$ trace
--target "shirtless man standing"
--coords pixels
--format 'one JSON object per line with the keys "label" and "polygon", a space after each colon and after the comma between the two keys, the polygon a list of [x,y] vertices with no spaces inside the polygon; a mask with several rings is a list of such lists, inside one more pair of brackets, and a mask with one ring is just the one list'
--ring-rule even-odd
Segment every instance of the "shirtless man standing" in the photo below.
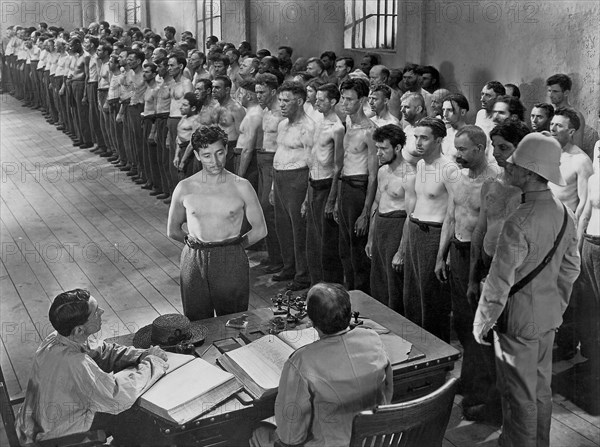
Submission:
{"label": "shirtless man standing", "polygon": [[395,311],[403,314],[402,290],[403,286],[403,273],[396,271],[392,264],[393,258],[400,243],[406,218],[405,189],[410,182],[414,186],[416,168],[415,163],[409,163],[403,156],[403,148],[407,138],[399,125],[389,124],[377,128],[373,134],[380,167],[378,174],[378,187],[371,213],[371,222],[366,250],[367,255],[371,260],[370,283],[371,295],[376,299]]}
{"label": "shirtless man standing", "polygon": [[[178,183],[179,179],[178,170],[172,162],[175,158],[178,149],[177,142],[177,127],[182,117],[181,111],[180,111],[185,93],[192,92],[193,88],[191,81],[182,75],[187,63],[185,56],[173,55],[168,58],[168,68],[171,79],[169,84],[170,98],[170,109],[167,124],[169,135],[169,162],[168,164],[172,182],[170,186],[174,187]],[[171,199],[167,198],[164,203],[170,203]]]}
{"label": "shirtless man standing", "polygon": [[573,138],[580,126],[579,116],[575,110],[568,108],[558,108],[555,112],[550,125],[550,134],[561,144],[562,150],[560,164],[561,173],[567,186],[559,186],[549,182],[549,187],[556,197],[574,212],[576,219],[579,219],[586,201],[587,193],[587,182],[593,171],[591,160],[581,148],[573,143]]}
{"label": "shirtless man standing", "polygon": [[[191,321],[214,317],[215,310],[218,316],[247,310],[249,301],[249,263],[244,248],[264,238],[266,234],[266,226],[255,191],[249,183],[224,169],[227,150],[226,146],[227,138],[225,132],[217,126],[201,128],[193,134],[192,141],[195,156],[202,162],[203,170],[179,183],[175,189],[167,223],[168,237],[185,244],[181,258],[181,291],[184,313]],[[244,215],[252,227],[244,236],[240,234]],[[182,228],[183,223],[187,224],[188,234]]]}
{"label": "shirtless man standing", "polygon": [[278,81],[274,74],[266,74],[256,75],[255,91],[259,105],[263,108],[262,132],[263,136],[262,150],[257,147],[256,154],[259,177],[258,195],[265,219],[268,231],[266,241],[268,257],[262,262],[265,273],[277,273],[283,269],[283,263],[280,246],[275,227],[275,216],[274,207],[269,198],[272,189],[273,179],[273,160],[277,147],[277,131],[279,123],[284,119],[281,113],[277,96]]}
{"label": "shirtless man standing", "polygon": [[237,175],[248,180],[257,191],[258,189],[258,171],[256,155],[256,148],[262,146],[262,133],[263,109],[258,103],[255,91],[255,82],[251,80],[244,80],[239,83],[241,105],[246,108],[246,113],[240,125],[240,132],[235,150],[235,163]]}
{"label": "shirtless man standing", "polygon": [[234,150],[237,145],[237,141],[239,136],[241,123],[245,115],[245,110],[240,104],[231,97],[231,92],[232,82],[228,77],[220,75],[215,77],[212,83],[212,95],[215,100],[219,102],[219,107],[217,111],[217,124],[226,132],[228,140],[227,146],[228,150],[226,169],[230,171],[234,171]]}
{"label": "shirtless man standing", "polygon": [[279,123],[277,133],[277,148],[273,161],[274,174],[273,189],[275,212],[275,220],[284,266],[282,271],[271,278],[276,281],[292,280],[286,287],[293,291],[300,290],[309,287],[310,283],[306,255],[306,222],[301,213],[302,205],[306,197],[309,170],[307,160],[314,143],[315,123],[305,114],[303,106],[306,96],[306,90],[301,84],[293,81],[284,83],[278,90],[279,105],[284,120]]}
{"label": "shirtless man standing", "polygon": [[[480,293],[480,282],[486,275],[495,252],[497,240],[505,220],[520,204],[521,191],[506,182],[503,175],[484,183],[481,190],[481,205],[477,224],[471,235],[471,256],[467,297],[470,302],[478,300]],[[531,131],[523,123],[509,121],[494,128],[491,133],[491,138],[494,151],[494,157],[500,168],[505,168],[507,159],[511,156],[519,143]]]}
{"label": "shirtless man standing", "polygon": [[[573,108],[557,108],[550,124],[550,133],[560,144],[562,148],[560,163],[560,170],[566,185],[562,186],[549,182],[549,188],[558,199],[575,213],[576,220],[580,217],[586,202],[588,190],[588,179],[593,172],[592,162],[586,153],[573,143],[573,139],[580,126],[578,114]],[[580,303],[584,299],[581,292],[581,281],[577,280],[574,285],[569,303],[563,315],[563,321],[556,335],[556,343],[559,348],[557,356],[564,359],[572,358],[576,353],[577,345],[579,341],[578,328],[579,324],[576,313]]]}
{"label": "shirtless man standing", "polygon": [[578,232],[581,256],[581,275],[583,291],[579,305],[580,309],[581,341],[581,354],[588,358],[590,365],[597,374],[600,363],[600,357],[597,349],[600,342],[600,321],[598,317],[600,306],[600,140],[595,146],[593,153],[594,174],[588,180],[588,193],[584,208],[579,221]]}
{"label": "shirtless man standing", "polygon": [[[489,347],[476,343],[472,333],[473,322],[478,300],[468,301],[467,294],[469,279],[470,253],[472,233],[477,223],[481,204],[481,190],[484,183],[498,178],[502,171],[496,163],[489,164],[486,156],[487,136],[478,126],[468,125],[458,130],[455,137],[456,161],[462,168],[458,181],[450,183],[448,205],[443,224],[436,264],[436,277],[443,282],[450,280],[450,287],[454,327],[463,349],[463,366],[461,372],[461,377],[463,400],[463,411],[468,414],[467,408],[485,403],[488,390],[494,386],[495,379],[493,357],[484,351],[490,351]],[[449,273],[446,271],[448,250]]]}
{"label": "shirtless man standing", "polygon": [[444,99],[442,106],[442,118],[447,127],[447,135],[442,142],[442,154],[454,160],[456,153],[456,149],[454,145],[454,139],[457,131],[466,126],[466,115],[469,110],[469,103],[467,99],[464,95],[459,93],[455,94],[451,94]]}
{"label": "shirtless man standing", "polygon": [[156,95],[157,100],[156,105],[156,136],[158,164],[163,194],[156,196],[160,200],[169,200],[171,193],[175,186],[172,182],[172,177],[170,173],[171,160],[169,150],[167,147],[168,129],[168,122],[170,111],[171,96],[170,91],[170,86],[172,79],[169,73],[168,62],[168,58],[161,58],[156,61],[158,77],[157,81],[158,87]]}
{"label": "shirtless man standing", "polygon": [[388,106],[392,93],[391,88],[386,85],[377,85],[370,91],[368,98],[368,103],[374,115],[370,117],[378,128],[387,124],[391,124],[400,125],[400,121],[389,112]]}
{"label": "shirtless man standing", "polygon": [[77,112],[78,128],[80,128],[81,148],[84,149],[93,147],[91,131],[89,121],[89,109],[87,101],[82,101],[85,95],[86,83],[86,62],[89,57],[84,51],[81,42],[78,38],[74,38],[69,41],[70,50],[74,58],[76,58],[75,67],[71,81]]}
{"label": "shirtless man standing", "polygon": [[365,79],[348,79],[340,86],[341,96],[340,104],[346,115],[346,133],[344,137],[344,155],[339,189],[336,206],[340,236],[340,256],[344,269],[347,290],[359,289],[366,293],[370,293],[370,261],[365,252],[368,236],[368,229],[372,205],[375,198],[377,187],[377,173],[378,169],[377,152],[372,136],[376,126],[364,113],[363,107],[369,93],[369,85]]}
{"label": "shirtless man standing", "polygon": [[339,90],[335,84],[330,83],[323,85],[317,89],[315,103],[317,111],[321,113],[323,117],[319,122],[316,131],[315,142],[310,154],[309,161],[310,173],[306,204],[307,234],[307,257],[310,276],[312,285],[322,281],[328,282],[343,283],[343,270],[339,256],[339,235],[338,226],[333,218],[333,214],[337,193],[340,171],[343,161],[344,151],[343,147],[344,127],[334,110],[340,99]]}
{"label": "shirtless man standing", "polygon": [[150,196],[157,196],[163,193],[158,164],[158,159],[156,139],[156,107],[158,87],[156,80],[157,72],[157,67],[153,62],[148,62],[143,69],[143,78],[147,85],[144,95],[144,105],[142,123],[142,137],[143,149],[142,153],[143,157],[142,161],[150,186],[143,189],[152,189]]}
{"label": "shirtless man standing", "polygon": [[409,217],[410,222],[407,227],[405,275],[403,293],[405,316],[423,328],[446,342],[450,341],[450,304],[449,287],[437,279],[435,274],[436,258],[440,244],[443,222],[446,214],[451,183],[460,179],[460,172],[456,163],[441,154],[441,143],[446,134],[446,127],[441,119],[426,117],[416,123],[415,129],[416,153],[424,158],[417,163],[415,187],[416,200],[414,210]]}

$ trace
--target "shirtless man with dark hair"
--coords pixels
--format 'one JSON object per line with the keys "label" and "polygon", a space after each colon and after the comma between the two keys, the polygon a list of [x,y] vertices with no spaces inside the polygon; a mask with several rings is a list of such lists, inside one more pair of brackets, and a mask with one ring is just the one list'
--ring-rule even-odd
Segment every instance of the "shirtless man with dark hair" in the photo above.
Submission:
{"label": "shirtless man with dark hair", "polygon": [[227,77],[219,75],[214,78],[212,82],[212,96],[219,104],[217,111],[217,124],[226,132],[228,140],[227,147],[228,145],[227,163],[226,168],[232,172],[234,169],[234,149],[237,145],[237,141],[239,136],[241,123],[246,113],[244,108],[236,101],[231,96],[232,81]]}
{"label": "shirtless man with dark hair", "polygon": [[[249,301],[249,263],[244,249],[266,236],[266,227],[256,193],[248,181],[233,174],[225,169],[227,136],[224,131],[216,126],[199,128],[192,136],[194,154],[203,166],[203,170],[179,183],[175,189],[168,217],[167,230],[169,237],[185,244],[181,258],[181,291],[184,313],[191,320],[211,318],[216,314],[223,315],[247,310]],[[244,236],[240,233],[244,217],[249,221],[251,228]],[[187,234],[182,228],[183,223],[187,224]]]}
{"label": "shirtless man with dark hair", "polygon": [[441,143],[446,134],[446,127],[441,119],[426,117],[418,121],[415,126],[416,153],[423,157],[417,164],[415,188],[416,199],[414,209],[409,218],[410,222],[407,227],[405,278],[403,293],[405,316],[439,338],[449,343],[450,337],[450,304],[449,287],[437,279],[435,274],[436,258],[439,248],[443,222],[446,214],[451,183],[459,179],[460,171],[455,162],[441,154]]}
{"label": "shirtless man with dark hair", "polygon": [[274,174],[273,189],[275,212],[275,220],[284,266],[282,272],[273,276],[273,280],[278,281],[293,280],[287,284],[287,288],[294,291],[306,288],[310,285],[310,281],[306,256],[306,223],[301,214],[302,205],[306,197],[309,171],[308,162],[308,155],[314,144],[315,122],[306,115],[303,107],[306,97],[306,90],[299,82],[286,82],[278,90],[279,105],[284,120],[279,123],[277,131],[277,148],[273,161]]}
{"label": "shirtless man with dark hair", "polygon": [[366,293],[370,293],[370,261],[365,252],[368,236],[368,231],[371,209],[376,194],[378,165],[376,148],[372,136],[376,126],[364,113],[364,107],[369,91],[368,81],[362,79],[349,79],[340,86],[341,96],[341,107],[346,115],[346,133],[344,137],[344,156],[336,206],[338,221],[340,225],[340,254],[348,290],[357,289]]}
{"label": "shirtless man with dark hair", "polygon": [[343,147],[344,127],[341,121],[335,112],[335,107],[339,102],[340,94],[336,84],[328,83],[317,88],[315,106],[323,116],[317,126],[314,145],[311,150],[309,161],[310,170],[309,179],[309,185],[305,204],[307,224],[307,252],[308,264],[312,285],[322,281],[339,283],[343,282],[343,270],[339,256],[339,231],[333,215],[336,200],[340,171],[343,161],[344,151]]}
{"label": "shirtless man with dark hair", "polygon": [[283,263],[279,241],[276,230],[275,221],[274,207],[269,198],[273,183],[273,161],[277,146],[277,131],[279,123],[284,119],[281,113],[277,96],[278,80],[273,74],[265,73],[256,76],[255,91],[259,105],[263,109],[262,130],[262,148],[257,148],[256,152],[258,171],[258,190],[259,200],[264,214],[268,232],[266,239],[267,253],[267,258],[261,262],[264,267],[265,273],[277,273],[283,269]]}

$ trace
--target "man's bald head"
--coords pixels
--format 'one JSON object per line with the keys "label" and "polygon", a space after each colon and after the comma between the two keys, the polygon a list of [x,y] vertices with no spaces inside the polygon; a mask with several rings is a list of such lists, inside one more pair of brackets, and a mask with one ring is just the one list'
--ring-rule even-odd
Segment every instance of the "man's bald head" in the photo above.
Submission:
{"label": "man's bald head", "polygon": [[370,69],[369,74],[370,85],[371,91],[378,86],[387,84],[390,76],[390,72],[388,68],[383,65],[375,65]]}

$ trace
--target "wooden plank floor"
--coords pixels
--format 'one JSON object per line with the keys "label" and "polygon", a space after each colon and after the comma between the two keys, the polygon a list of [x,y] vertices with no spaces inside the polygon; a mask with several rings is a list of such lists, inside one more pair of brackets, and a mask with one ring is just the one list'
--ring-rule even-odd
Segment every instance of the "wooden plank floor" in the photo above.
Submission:
{"label": "wooden plank floor", "polygon": [[[81,287],[89,289],[105,310],[100,339],[137,331],[160,314],[182,311],[179,293],[179,258],[181,245],[165,237],[168,206],[151,197],[103,159],[85,150],[73,147],[69,138],[45,122],[40,113],[21,106],[14,98],[5,94],[0,97],[0,159],[2,166],[0,186],[0,296],[0,363],[7,379],[11,395],[17,395],[25,387],[32,357],[42,338],[53,330],[47,320],[47,310],[52,298],[61,291]],[[555,394],[552,431],[552,446],[571,447],[600,445],[600,418],[591,416],[560,396]],[[496,446],[499,430],[495,427],[462,420],[459,395],[455,403],[444,446]],[[264,253],[251,252],[251,308],[265,307],[281,286],[260,273],[255,267]],[[0,445],[7,445],[3,431],[0,435]],[[452,374],[459,375],[460,361]]]}

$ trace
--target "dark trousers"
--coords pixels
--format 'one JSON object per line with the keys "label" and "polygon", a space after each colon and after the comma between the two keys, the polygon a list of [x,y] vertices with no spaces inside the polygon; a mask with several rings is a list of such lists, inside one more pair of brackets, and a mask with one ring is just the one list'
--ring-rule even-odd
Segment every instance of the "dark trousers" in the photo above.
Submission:
{"label": "dark trousers", "polygon": [[54,91],[55,80],[54,82],[55,77],[50,75],[49,71],[44,71],[44,77],[46,80],[46,93],[47,97],[48,111],[53,122],[59,122],[58,107],[55,96],[55,89]]}
{"label": "dark trousers", "polygon": [[157,147],[156,145],[158,170],[161,181],[162,192],[170,195],[174,188],[170,171],[170,165],[172,164],[169,158],[169,151],[166,144],[168,135],[168,130],[167,126],[168,118],[168,114],[159,114],[156,118],[156,135]]}
{"label": "dark trousers", "polygon": [[33,84],[31,78],[31,65],[24,62],[23,67],[22,75],[23,83],[23,97],[26,102],[34,102],[34,91]]}
{"label": "dark trousers", "polygon": [[399,248],[407,213],[403,210],[397,210],[386,213],[378,213],[375,217],[375,225],[373,237],[370,280],[371,295],[376,299],[398,313],[404,314],[402,295],[404,278],[402,272],[397,272],[392,266],[392,260]]}
{"label": "dark trousers", "polygon": [[167,123],[169,143],[169,147],[168,154],[169,155],[168,166],[171,178],[171,186],[172,190],[168,191],[171,195],[175,187],[179,181],[179,175],[178,168],[174,166],[173,161],[177,152],[178,147],[177,142],[177,126],[182,117],[169,117]]}
{"label": "dark trousers", "polygon": [[347,290],[358,289],[370,295],[370,261],[365,252],[368,235],[357,236],[355,230],[355,223],[362,212],[366,198],[367,186],[366,176],[352,176],[343,178],[339,186],[340,190],[338,204],[339,226],[339,250],[344,272]]}
{"label": "dark trousers", "polygon": [[90,82],[86,84],[86,93],[88,104],[89,125],[91,130],[92,140],[100,149],[105,150],[107,145],[102,131],[100,113],[98,107],[98,82]]}
{"label": "dark trousers", "polygon": [[275,223],[284,265],[282,275],[294,275],[294,279],[297,283],[310,284],[306,255],[306,222],[301,213],[301,206],[305,199],[308,185],[308,167],[290,170],[274,170]]}
{"label": "dark trousers", "polygon": [[95,414],[90,431],[103,430],[107,435],[113,436],[113,445],[128,446],[165,446],[170,445],[170,441],[162,436],[160,431],[153,418],[139,407],[135,405],[134,406],[117,414],[102,413],[100,412]]}
{"label": "dark trousers", "polygon": [[265,218],[267,230],[266,243],[269,263],[273,265],[281,265],[283,262],[275,225],[275,211],[274,206],[269,203],[269,195],[271,191],[273,180],[273,159],[275,153],[257,149],[258,185],[258,198]]}
{"label": "dark trousers", "polygon": [[338,283],[343,283],[343,269],[339,255],[339,231],[337,223],[325,216],[325,206],[331,190],[332,178],[318,180],[309,179],[307,213],[306,217],[307,223],[307,240],[306,245],[308,266],[312,285],[322,281]]}
{"label": "dark trousers", "polygon": [[125,103],[121,105],[123,112],[122,118],[122,122],[117,124],[117,130],[122,140],[125,154],[125,158],[127,165],[137,170],[132,153],[132,149],[130,137],[130,119],[128,111],[129,107],[129,103]]}
{"label": "dark trousers", "polygon": [[[249,181],[257,193],[258,191],[258,168],[257,163],[256,150],[253,150],[250,162],[243,177]],[[242,149],[238,148],[234,148],[233,153],[233,172],[237,174],[241,161],[241,157]]]}
{"label": "dark trousers", "polygon": [[65,80],[66,88],[66,114],[68,126],[73,134],[75,134],[77,141],[82,142],[81,136],[81,132],[77,116],[77,106],[72,83],[69,81]]}
{"label": "dark trousers", "polygon": [[461,242],[453,238],[450,247],[450,288],[454,329],[463,348],[463,363],[461,371],[461,384],[465,401],[472,405],[486,403],[491,404],[490,400],[494,400],[499,409],[500,404],[495,385],[496,381],[494,352],[493,347],[480,345],[475,340],[472,333],[474,318],[478,303],[468,301],[467,296],[467,291],[469,279],[470,257],[470,242]]}
{"label": "dark trousers", "polygon": [[130,105],[127,107],[129,131],[129,139],[131,148],[132,164],[136,167],[142,178],[146,179],[146,173],[143,166],[143,158],[142,151],[143,153],[142,120],[141,113],[144,107],[143,104]]}
{"label": "dark trousers", "polygon": [[112,152],[116,154],[117,152],[117,148],[115,143],[112,138],[110,131],[109,119],[110,119],[109,111],[104,110],[103,106],[106,101],[108,94],[108,90],[97,90],[97,101],[95,104],[96,108],[97,108],[100,126],[99,131],[102,135],[102,139],[106,147]]}
{"label": "dark trousers", "polygon": [[450,315],[451,305],[449,289],[448,285],[440,282],[435,275],[435,266],[441,233],[441,223],[428,223],[412,218],[408,227],[404,285],[403,294],[405,316],[424,329],[446,342],[450,343]]}
{"label": "dark trousers", "polygon": [[598,349],[600,345],[600,242],[600,236],[593,236],[585,234],[583,244],[581,261],[582,298],[578,309],[580,314],[579,323],[581,343],[581,353],[586,357],[592,361],[596,368],[600,365],[600,357]]}
{"label": "dark trousers", "polygon": [[201,243],[188,236],[186,244],[183,249],[180,261],[180,285],[184,314],[192,321],[214,317],[214,311],[219,316],[248,310],[249,298],[249,262],[245,251],[240,243],[240,237],[218,243],[208,244]]}
{"label": "dark trousers", "polygon": [[115,145],[113,149],[117,150],[119,157],[120,162],[127,163],[127,157],[125,148],[125,144],[122,136],[123,134],[123,123],[117,122],[116,118],[118,114],[120,106],[118,100],[110,100],[109,103],[108,126],[110,133],[111,139],[114,145]]}
{"label": "dark trousers", "polygon": [[76,103],[77,120],[80,131],[80,139],[85,144],[92,144],[92,135],[90,127],[89,112],[89,106],[82,103],[85,88],[87,84],[83,81],[72,81],[73,92]]}
{"label": "dark trousers", "polygon": [[56,76],[53,78],[53,88],[52,93],[58,114],[58,118],[59,124],[63,125],[67,130],[68,128],[66,122],[65,112],[65,108],[66,96],[64,95],[60,96],[59,92],[63,84],[64,80],[63,76]]}
{"label": "dark trousers", "polygon": [[155,116],[143,118],[143,132],[144,154],[143,152],[144,169],[146,173],[148,181],[152,184],[154,190],[162,192],[162,186],[158,164],[158,154],[156,142],[152,143],[148,142],[148,137],[150,136],[152,129],[155,124]]}

